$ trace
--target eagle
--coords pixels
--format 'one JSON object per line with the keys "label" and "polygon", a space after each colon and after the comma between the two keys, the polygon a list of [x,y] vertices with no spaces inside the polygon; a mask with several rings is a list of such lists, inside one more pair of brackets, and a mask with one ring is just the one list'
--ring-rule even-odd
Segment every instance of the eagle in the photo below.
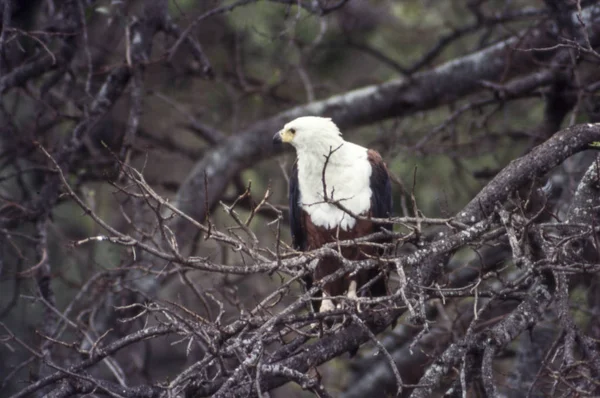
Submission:
{"label": "eagle", "polygon": [[[386,229],[392,231],[392,224],[373,223],[369,218],[389,218],[392,212],[392,198],[390,176],[386,165],[378,152],[344,140],[339,129],[330,118],[304,116],[287,123],[272,139],[275,144],[288,143],[294,147],[297,155],[289,181],[290,226],[294,250],[307,251],[317,249],[330,242],[356,239]],[[382,275],[377,268],[348,274],[343,277],[327,283],[322,288],[322,299],[313,301],[314,310],[320,312],[330,311],[336,308],[333,297],[345,295],[354,299],[360,296],[382,296],[387,294],[385,271]],[[313,283],[337,271],[341,266],[340,259],[330,255],[319,260],[312,275],[305,280],[309,290]],[[381,248],[371,246],[350,245],[341,248],[342,257],[351,260],[359,260],[382,254]],[[368,282],[370,287],[361,290]],[[358,219],[352,215],[363,216]],[[384,241],[392,241],[386,237]]]}

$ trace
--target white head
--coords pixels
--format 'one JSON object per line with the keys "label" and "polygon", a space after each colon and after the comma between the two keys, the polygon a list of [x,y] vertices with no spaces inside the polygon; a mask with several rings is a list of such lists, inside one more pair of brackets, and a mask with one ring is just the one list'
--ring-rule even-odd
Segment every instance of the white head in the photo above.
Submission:
{"label": "white head", "polygon": [[298,152],[311,151],[315,151],[322,152],[323,150],[327,151],[331,147],[336,147],[340,145],[344,142],[340,131],[330,118],[326,118],[311,116],[304,116],[296,119],[286,124],[283,129],[274,135],[273,140],[274,143],[288,143],[294,146]]}

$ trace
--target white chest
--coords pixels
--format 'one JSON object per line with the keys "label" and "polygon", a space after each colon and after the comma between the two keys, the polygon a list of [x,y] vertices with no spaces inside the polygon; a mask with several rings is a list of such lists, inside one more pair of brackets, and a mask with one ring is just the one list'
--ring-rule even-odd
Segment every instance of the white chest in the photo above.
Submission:
{"label": "white chest", "polygon": [[[340,228],[346,231],[354,226],[356,221],[353,217],[333,204],[325,202],[325,198],[323,193],[325,187],[328,201],[336,201],[353,213],[359,215],[368,211],[371,206],[371,197],[370,180],[372,169],[367,157],[367,150],[362,147],[346,143],[340,150],[333,154],[326,167],[324,156],[303,156],[299,153],[298,162],[298,177],[300,192],[300,205],[310,216],[313,223],[318,226],[330,229]],[[323,171],[325,166],[325,185],[323,183]]]}

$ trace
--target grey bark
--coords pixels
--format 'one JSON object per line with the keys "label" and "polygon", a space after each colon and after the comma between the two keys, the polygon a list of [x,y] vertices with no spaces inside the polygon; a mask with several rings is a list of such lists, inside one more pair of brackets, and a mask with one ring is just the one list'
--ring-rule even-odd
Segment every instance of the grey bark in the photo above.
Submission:
{"label": "grey bark", "polygon": [[[201,159],[195,166],[179,189],[176,199],[176,206],[197,220],[202,221],[222,195],[231,180],[241,171],[260,161],[281,153],[280,149],[273,148],[271,140],[273,134],[281,128],[285,122],[300,116],[319,115],[331,117],[343,131],[355,127],[374,123],[395,117],[401,117],[449,103],[468,95],[481,90],[483,81],[503,82],[512,77],[527,74],[539,68],[539,62],[548,61],[560,51],[517,51],[551,46],[555,43],[544,29],[533,29],[523,40],[513,37],[461,58],[447,62],[429,71],[416,74],[410,79],[401,78],[378,85],[368,86],[305,105],[293,108],[255,124],[240,133],[236,133]],[[600,7],[592,6],[585,10],[584,16],[592,44],[596,45],[600,37],[600,25],[596,22]],[[189,232],[179,236],[193,236]]]}

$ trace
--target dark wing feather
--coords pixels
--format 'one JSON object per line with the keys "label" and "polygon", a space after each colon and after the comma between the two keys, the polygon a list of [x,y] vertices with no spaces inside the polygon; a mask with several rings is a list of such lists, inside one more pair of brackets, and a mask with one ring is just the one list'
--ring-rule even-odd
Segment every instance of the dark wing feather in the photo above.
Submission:
{"label": "dark wing feather", "polygon": [[290,224],[292,239],[292,244],[295,250],[304,251],[306,250],[306,238],[307,240],[303,219],[302,208],[300,202],[300,195],[298,179],[298,172],[297,163],[294,163],[291,176],[290,175],[289,192]]}
{"label": "dark wing feather", "polygon": [[[370,179],[370,186],[372,193],[372,206],[371,211],[372,217],[381,218],[386,218],[391,216],[393,208],[393,203],[391,186],[391,182],[387,168],[381,156],[375,150],[368,150],[368,159],[371,164],[372,172]],[[390,231],[393,229],[393,224],[378,224],[376,230],[378,231],[384,228]]]}
{"label": "dark wing feather", "polygon": [[[392,215],[393,207],[393,203],[390,177],[386,166],[380,154],[373,150],[368,150],[368,159],[371,164],[372,170],[370,181],[370,187],[372,192],[371,205],[371,216],[377,218],[387,218]],[[387,294],[386,280],[387,276],[387,271],[385,276],[373,284],[370,290],[371,296],[383,296]],[[385,229],[389,231],[393,231],[393,224],[376,224],[374,227],[374,233]],[[369,271],[369,279],[376,277],[380,271],[376,269]],[[384,239],[385,242],[391,242],[391,239]]]}
{"label": "dark wing feather", "polygon": [[[304,251],[307,249],[307,239],[305,221],[305,215],[303,212],[301,204],[301,194],[299,189],[297,161],[293,166],[289,184],[289,198],[290,220],[290,226],[292,238],[292,245],[295,250]],[[309,272],[303,279],[307,290],[311,290],[313,283],[313,277]],[[313,301],[312,305],[315,312],[318,312],[320,301]],[[314,296],[316,297],[320,297],[320,292]]]}

